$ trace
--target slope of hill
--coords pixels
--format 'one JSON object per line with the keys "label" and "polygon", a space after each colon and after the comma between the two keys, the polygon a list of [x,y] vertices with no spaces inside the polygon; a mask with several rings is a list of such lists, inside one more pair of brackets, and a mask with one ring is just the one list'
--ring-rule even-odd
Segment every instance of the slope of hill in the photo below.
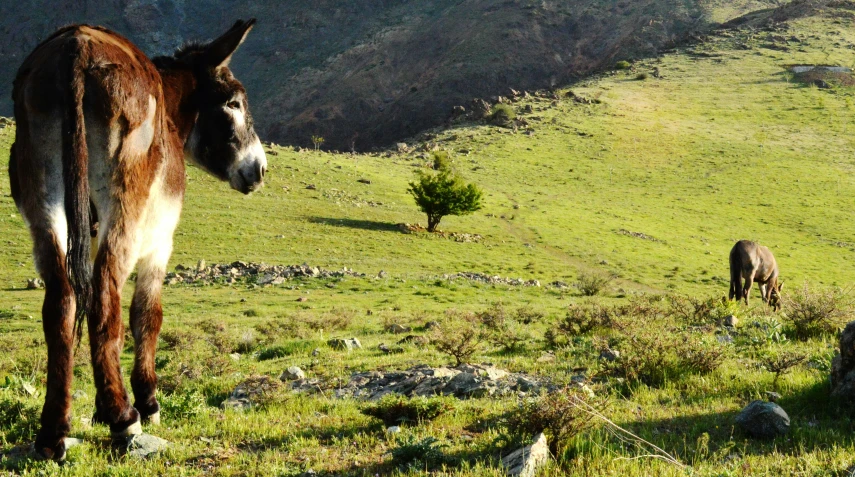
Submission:
{"label": "slope of hill", "polygon": [[[405,342],[386,325],[407,324],[421,337],[425,321],[458,319],[453,310],[482,312],[495,302],[544,314],[523,329],[527,336],[517,350],[486,343],[470,359],[574,386],[581,378],[597,396],[610,401],[609,420],[675,456],[678,466],[650,455],[657,452],[598,428],[570,440],[544,471],[545,475],[647,476],[718,475],[843,475],[852,464],[851,413],[829,398],[828,372],[838,339],[833,331],[797,340],[789,314],[771,312],[753,299],[751,307],[718,305],[704,316],[644,315],[624,328],[604,326],[556,345],[545,338],[573,303],[584,307],[589,299],[552,281],[575,282],[580,272],[596,270],[621,276],[595,303],[604,306],[646,303],[668,308],[660,295],[717,298],[727,293],[727,254],[736,239],[751,237],[775,251],[791,298],[806,279],[814,289],[855,283],[855,223],[850,219],[855,194],[854,81],[849,74],[820,78],[790,74],[791,65],[850,65],[855,39],[853,2],[815,2],[783,24],[779,9],[743,18],[744,30],[726,30],[658,58],[635,62],[630,70],[604,73],[512,104],[525,121],[517,130],[466,122],[426,132],[409,153],[335,154],[271,146],[268,186],[246,198],[191,167],[184,216],[177,235],[173,265],[240,260],[281,264],[302,263],[337,270],[348,267],[367,276],[295,280],[268,287],[248,283],[171,285],[164,288],[165,333],[158,356],[164,424],[145,428],[174,443],[169,453],[140,462],[114,458],[105,442],[106,427],[86,425],[95,403],[86,351],[79,352],[74,389],[87,391],[74,403],[73,435],[88,442],[70,451],[68,465],[0,459],[1,467],[20,474],[91,475],[93,469],[116,475],[299,475],[311,468],[323,475],[424,475],[426,467],[448,476],[503,476],[497,459],[511,451],[502,415],[520,407],[517,395],[462,400],[438,419],[404,423],[400,434],[390,434],[379,420],[363,415],[364,401],[332,398],[354,372],[405,369],[418,364],[443,365],[450,359],[430,346]],[[9,198],[0,202],[1,251],[0,342],[0,378],[10,376],[0,391],[0,453],[31,440],[42,397],[17,389],[22,381],[43,392],[44,364],[39,313],[43,292],[23,289],[33,272],[26,229]],[[402,233],[397,223],[424,221],[404,190],[435,147],[449,151],[459,172],[485,189],[485,209],[471,216],[445,218],[442,230],[482,237]],[[732,424],[737,411],[773,389],[792,420],[789,435],[768,441],[749,439]],[[218,408],[238,383],[276,376],[296,364],[318,383],[317,394],[293,394],[287,385],[259,393],[256,407],[242,412]],[[618,377],[599,355],[605,345],[641,362],[675,371],[656,384]],[[715,365],[711,370],[682,369],[655,360],[685,340]],[[541,288],[444,279],[442,275],[464,271],[541,281]],[[402,449],[417,453],[426,438],[439,438],[441,461],[404,464],[390,453]],[[362,340],[362,350],[338,351],[326,346],[327,338],[353,336]],[[0,129],[0,172],[4,173],[13,127]],[[735,313],[740,323],[731,329],[720,325],[721,313]],[[787,358],[800,362],[776,374],[772,366]],[[129,339],[122,357],[127,364],[133,357]]]}
{"label": "slope of hill", "polygon": [[325,146],[340,150],[362,149],[389,143],[445,121],[454,105],[467,104],[472,98],[504,94],[510,86],[519,89],[546,88],[613,63],[616,59],[651,56],[693,33],[708,31],[714,21],[725,21],[753,8],[779,4],[777,0],[743,0],[727,2],[705,0],[629,1],[584,0],[570,3],[527,0],[329,1],[274,1],[239,2],[225,1],[188,2],[173,0],[122,0],[107,2],[68,0],[61,2],[41,0],[21,3],[4,2],[0,22],[0,114],[11,114],[10,84],[19,64],[38,42],[58,26],[75,21],[103,24],[127,35],[151,54],[168,54],[184,39],[204,39],[219,34],[237,18],[253,16],[261,20],[232,66],[248,88],[260,132],[269,141],[307,146],[313,134],[326,137]]}

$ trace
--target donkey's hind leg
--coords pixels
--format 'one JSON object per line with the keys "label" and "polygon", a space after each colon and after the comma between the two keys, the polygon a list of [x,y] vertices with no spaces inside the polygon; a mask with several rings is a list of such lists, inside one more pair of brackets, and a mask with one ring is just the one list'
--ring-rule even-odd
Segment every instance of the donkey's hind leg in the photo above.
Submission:
{"label": "donkey's hind leg", "polygon": [[113,438],[122,438],[142,432],[139,413],[130,403],[130,399],[124,384],[120,363],[120,355],[123,345],[124,328],[121,313],[121,292],[136,258],[136,246],[133,235],[134,228],[129,224],[113,225],[112,230],[101,231],[107,235],[100,243],[93,269],[93,302],[92,311],[88,319],[88,328],[94,378],[96,387],[96,421],[109,424]]}
{"label": "donkey's hind leg", "polygon": [[34,242],[34,254],[38,270],[45,283],[45,296],[42,311],[43,329],[48,350],[47,371],[47,387],[45,401],[40,420],[41,427],[35,441],[35,450],[43,457],[55,460],[62,460],[65,456],[64,438],[68,435],[70,428],[69,420],[71,405],[70,391],[73,374],[73,357],[75,302],[74,293],[66,273],[65,258],[62,233],[34,227],[32,231]]}

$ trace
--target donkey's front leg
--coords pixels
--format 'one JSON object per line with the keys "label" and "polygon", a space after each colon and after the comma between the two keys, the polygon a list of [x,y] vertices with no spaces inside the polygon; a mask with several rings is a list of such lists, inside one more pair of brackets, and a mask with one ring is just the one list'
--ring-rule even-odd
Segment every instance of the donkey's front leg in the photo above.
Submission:
{"label": "donkey's front leg", "polygon": [[109,424],[114,438],[121,438],[142,432],[139,413],[130,404],[129,397],[124,385],[120,364],[120,354],[122,349],[124,329],[121,314],[121,291],[133,263],[130,251],[134,246],[108,236],[98,251],[93,273],[93,308],[88,320],[88,327],[93,370],[96,389],[96,420]]}
{"label": "donkey's front leg", "polygon": [[130,310],[130,323],[134,339],[135,353],[134,367],[131,376],[131,383],[135,399],[134,407],[138,410],[142,418],[154,424],[159,424],[159,412],[160,408],[155,396],[157,381],[154,361],[158,337],[162,323],[161,289],[165,273],[167,255],[163,260],[156,257],[144,257],[139,261],[136,287]]}

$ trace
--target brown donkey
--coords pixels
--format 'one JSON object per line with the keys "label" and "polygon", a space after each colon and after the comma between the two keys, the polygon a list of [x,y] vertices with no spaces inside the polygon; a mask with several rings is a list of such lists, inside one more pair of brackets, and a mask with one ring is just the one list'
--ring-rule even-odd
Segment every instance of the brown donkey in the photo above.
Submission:
{"label": "brown donkey", "polygon": [[731,274],[729,299],[744,300],[746,305],[748,305],[750,290],[754,281],[759,284],[762,300],[776,310],[780,309],[780,292],[784,283],[778,281],[779,273],[778,266],[772,253],[768,248],[747,240],[741,240],[733,246],[729,256],[730,274]]}
{"label": "brown donkey", "polygon": [[[141,433],[141,420],[159,421],[154,354],[162,321],[161,288],[185,191],[185,157],[246,195],[262,185],[267,161],[249,114],[245,90],[228,69],[229,60],[255,23],[238,21],[228,32],[210,43],[185,46],[170,57],[148,58],[127,39],[104,28],[82,25],[63,27],[43,42],[26,58],[15,79],[13,93],[17,129],[9,166],[12,195],[32,234],[36,266],[46,285],[42,323],[48,349],[46,397],[34,449],[44,457],[60,460],[65,456],[65,438],[69,431],[70,394],[75,328],[79,339],[84,314],[87,318],[96,393],[95,420],[108,424],[115,439]],[[119,359],[124,335],[120,301],[123,285],[136,264],[138,272],[130,313],[130,324],[135,343],[135,357],[131,380],[135,401],[132,407],[123,381]],[[89,235],[97,220],[97,250],[91,263]]]}

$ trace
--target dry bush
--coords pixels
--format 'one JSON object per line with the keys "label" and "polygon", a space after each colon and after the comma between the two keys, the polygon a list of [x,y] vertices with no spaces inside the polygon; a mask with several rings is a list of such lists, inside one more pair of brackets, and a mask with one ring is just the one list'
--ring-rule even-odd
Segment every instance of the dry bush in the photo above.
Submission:
{"label": "dry bush", "polygon": [[595,296],[603,292],[610,283],[614,280],[615,276],[593,271],[583,271],[578,274],[577,281],[574,285],[584,296]]}
{"label": "dry bush", "polygon": [[674,318],[678,319],[687,324],[696,325],[701,325],[715,323],[718,317],[717,308],[717,301],[713,298],[699,298],[690,296],[678,295],[669,296],[669,305],[668,314]]}
{"label": "dry bush", "polygon": [[670,380],[675,380],[690,374],[708,374],[720,367],[728,356],[728,350],[717,343],[700,340],[695,336],[687,333],[668,333],[641,327],[625,330],[620,333],[620,341],[612,348],[618,350],[620,355],[612,361],[605,360],[601,363],[604,374],[625,379],[629,383],[641,382],[649,386],[658,387]]}
{"label": "dry bush", "polygon": [[836,333],[849,321],[852,309],[849,293],[840,289],[812,290],[806,282],[803,286],[790,293],[783,296],[783,314],[790,323],[794,337],[803,340],[818,336]]}
{"label": "dry bush", "polygon": [[761,361],[766,370],[774,374],[773,383],[773,387],[776,387],[779,379],[782,375],[786,374],[799,365],[807,361],[808,356],[790,351],[782,351],[784,352],[771,353],[762,358]]}
{"label": "dry bush", "polygon": [[480,321],[475,314],[468,312],[462,312],[455,310],[448,310],[445,317],[438,327],[432,329],[429,338],[432,345],[439,351],[455,358],[457,365],[463,364],[476,352],[480,349],[484,336]]}
{"label": "dry bush", "polygon": [[548,346],[554,348],[567,345],[572,337],[588,334],[595,329],[609,326],[613,323],[614,309],[594,301],[589,301],[579,304],[573,304],[568,307],[565,316],[559,319],[546,331],[545,336]]}
{"label": "dry bush", "polygon": [[607,409],[609,403],[607,397],[592,397],[576,387],[568,387],[563,389],[521,401],[517,407],[505,415],[504,420],[508,434],[515,439],[528,439],[540,432],[544,432],[547,436],[551,452],[558,456],[572,438],[598,425],[597,418],[587,410],[587,405],[601,413]]}
{"label": "dry bush", "polygon": [[165,344],[164,348],[168,350],[185,349],[192,346],[199,339],[198,335],[185,331],[172,329],[163,331],[159,336],[159,340]]}
{"label": "dry bush", "polygon": [[545,317],[545,313],[541,311],[533,309],[529,306],[525,306],[518,308],[515,314],[515,319],[522,324],[527,325],[542,322]]}
{"label": "dry bush", "polygon": [[532,340],[532,336],[524,324],[519,321],[520,316],[530,319],[532,315],[531,311],[520,308],[515,313],[511,313],[500,303],[494,303],[490,308],[476,314],[477,318],[485,328],[484,336],[489,342],[505,351],[510,352],[522,349],[525,343]]}

